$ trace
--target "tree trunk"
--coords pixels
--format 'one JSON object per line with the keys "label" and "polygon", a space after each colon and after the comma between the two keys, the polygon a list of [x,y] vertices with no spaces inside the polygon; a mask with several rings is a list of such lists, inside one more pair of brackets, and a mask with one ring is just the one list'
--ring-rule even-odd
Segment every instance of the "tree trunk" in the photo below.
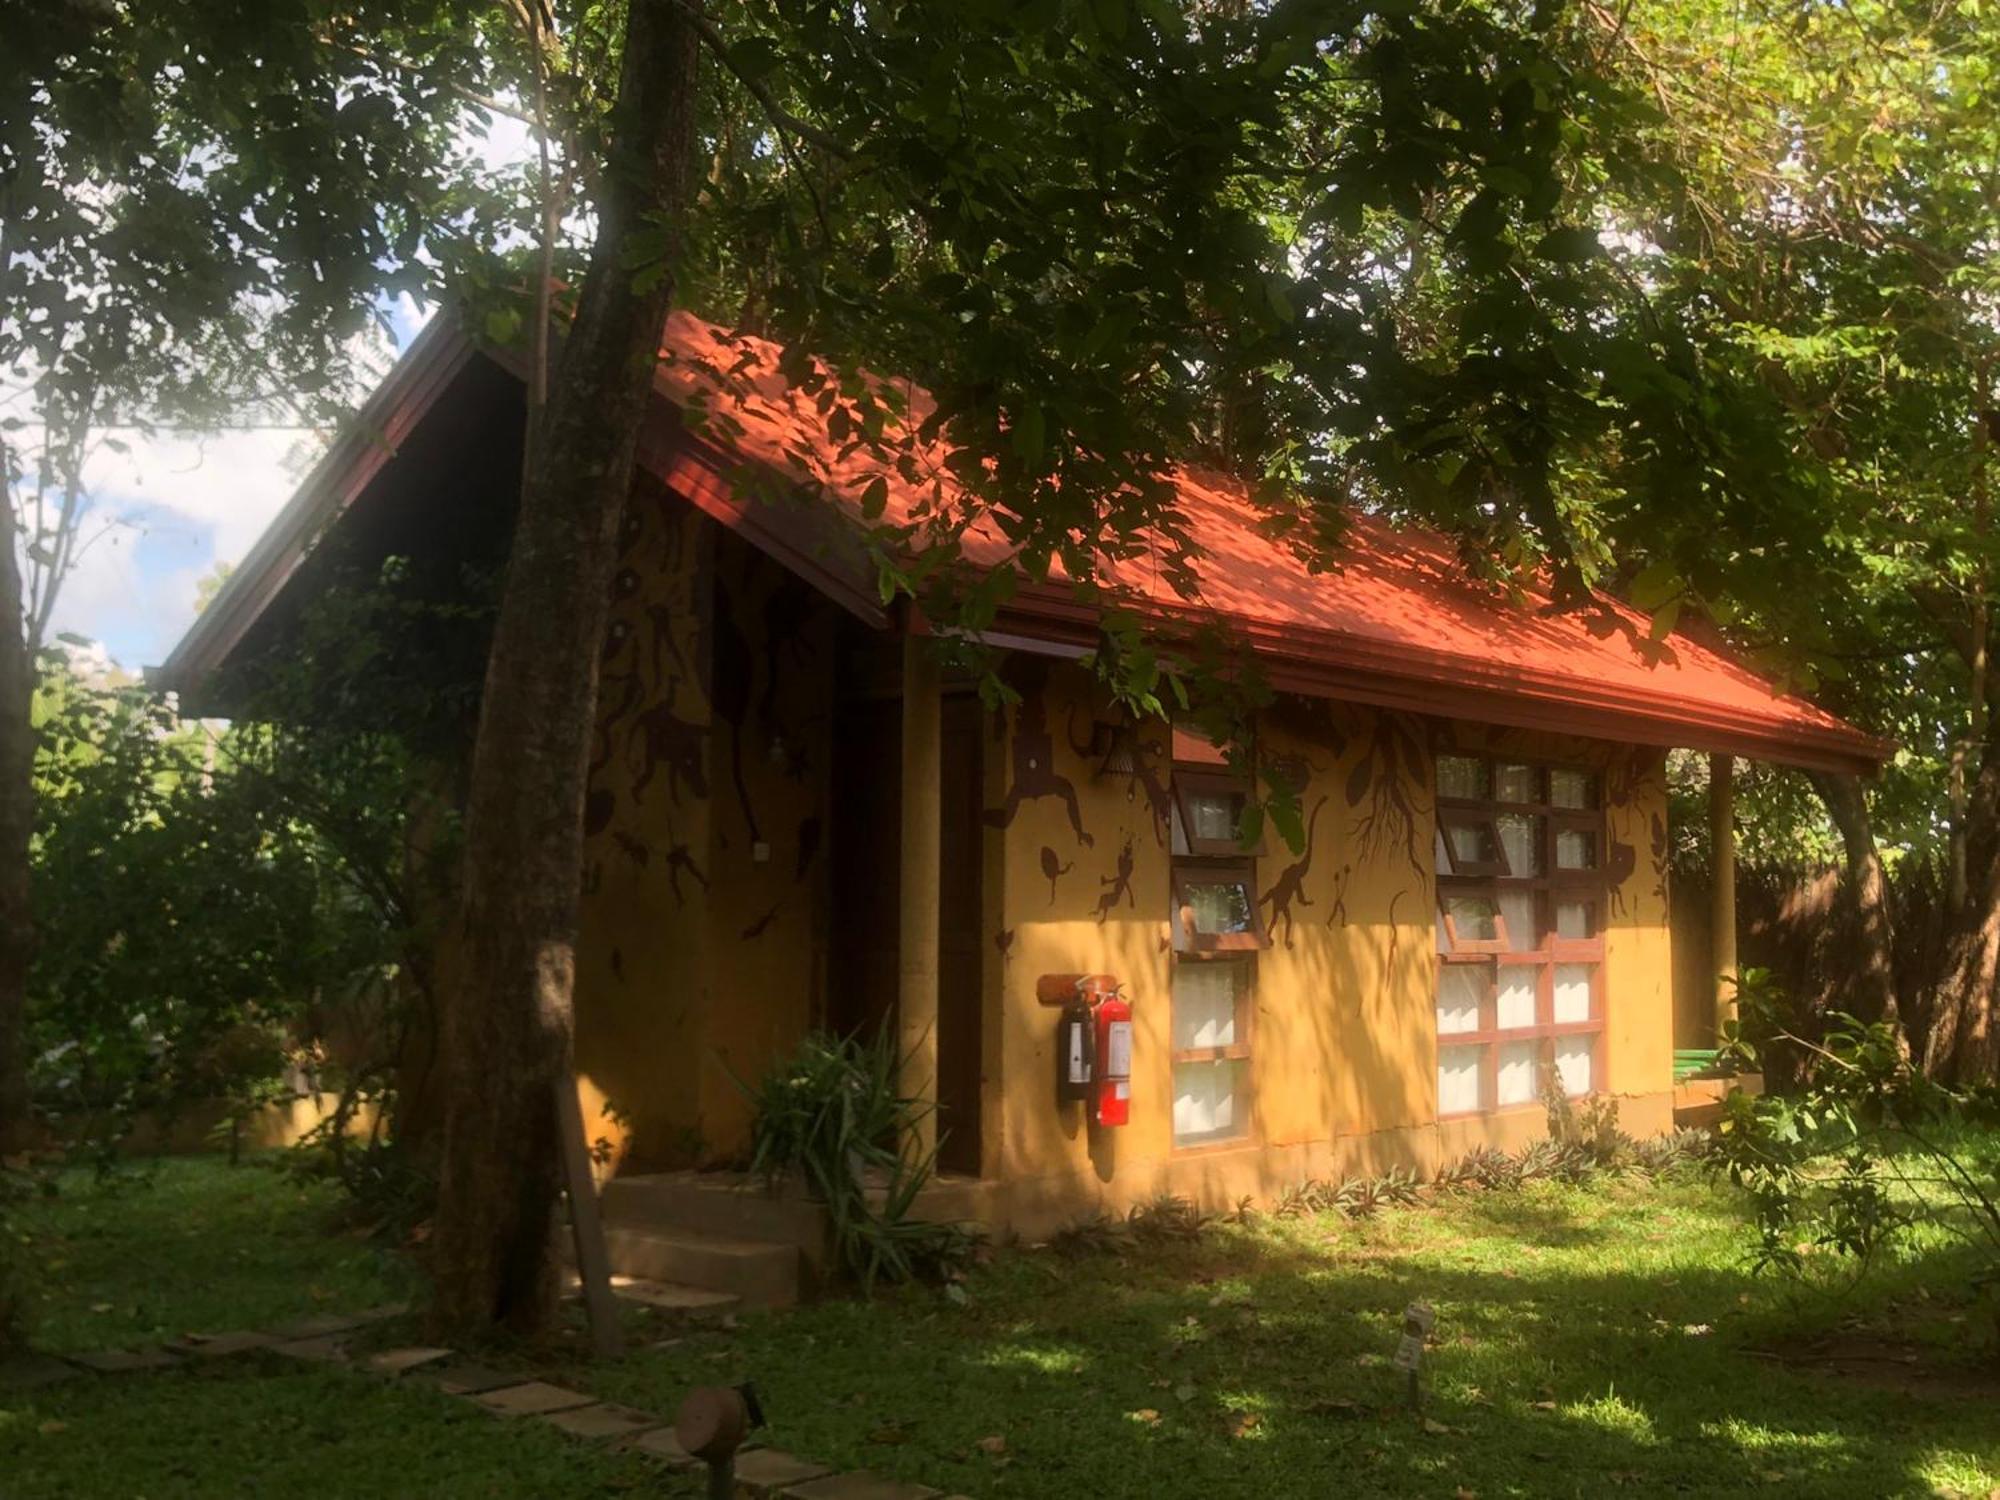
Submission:
{"label": "tree trunk", "polygon": [[25,633],[24,606],[12,496],[0,486],[0,1158],[21,1153],[31,1147],[33,1134],[27,1078],[26,983],[33,942],[29,871],[29,847],[34,815],[33,770],[35,736],[31,722],[34,667]]}
{"label": "tree trunk", "polygon": [[1842,838],[1847,863],[1841,893],[1855,906],[1855,929],[1863,944],[1848,984],[1855,1012],[1864,1021],[1885,1020],[1900,1031],[1900,1012],[1894,974],[1894,928],[1887,879],[1873,835],[1865,794],[1858,776],[1813,772],[1812,781]]}
{"label": "tree trunk", "polygon": [[549,1326],[556,1293],[552,1243],[561,1173],[553,1084],[570,1080],[573,960],[587,759],[598,686],[597,667],[620,520],[672,288],[668,277],[636,289],[626,243],[636,232],[679,225],[686,203],[694,129],[697,36],[678,0],[631,0],[608,156],[596,205],[598,236],[545,410],[530,424],[520,510],[487,672],[469,792],[456,964],[444,994],[445,1131],[433,1252],[436,1327],[465,1336],[501,1326],[531,1335]]}
{"label": "tree trunk", "polygon": [[1927,1076],[1954,1083],[1991,1082],[2000,1068],[2000,1030],[1994,1014],[1994,985],[2000,974],[2000,760],[1990,745],[1968,803],[1965,827],[1967,894],[1948,931],[1938,983],[1922,1041],[1921,1065]]}

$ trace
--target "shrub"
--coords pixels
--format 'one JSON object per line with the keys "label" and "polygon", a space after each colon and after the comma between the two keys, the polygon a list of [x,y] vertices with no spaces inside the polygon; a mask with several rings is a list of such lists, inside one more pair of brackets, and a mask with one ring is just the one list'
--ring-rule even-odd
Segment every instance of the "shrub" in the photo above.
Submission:
{"label": "shrub", "polygon": [[751,1171],[772,1180],[796,1172],[810,1192],[827,1207],[836,1262],[868,1292],[879,1278],[899,1282],[942,1273],[969,1252],[971,1237],[962,1227],[917,1220],[910,1215],[917,1195],[935,1172],[935,1151],[914,1159],[902,1149],[910,1131],[932,1107],[899,1093],[900,1057],[886,1028],[872,1043],[813,1033],[746,1091],[753,1107]]}

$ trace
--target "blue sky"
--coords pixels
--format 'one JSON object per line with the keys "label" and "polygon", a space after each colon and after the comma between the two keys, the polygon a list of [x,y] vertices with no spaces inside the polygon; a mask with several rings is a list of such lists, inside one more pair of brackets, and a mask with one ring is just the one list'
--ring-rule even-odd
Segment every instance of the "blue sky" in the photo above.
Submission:
{"label": "blue sky", "polygon": [[[239,563],[316,459],[325,435],[305,429],[283,429],[194,434],[118,435],[131,445],[129,454],[103,450],[93,457],[86,473],[93,507],[84,529],[85,546],[56,604],[53,628],[101,641],[112,658],[132,671],[162,661],[194,617],[197,584],[220,561]],[[400,349],[424,322],[410,303],[385,306]]]}

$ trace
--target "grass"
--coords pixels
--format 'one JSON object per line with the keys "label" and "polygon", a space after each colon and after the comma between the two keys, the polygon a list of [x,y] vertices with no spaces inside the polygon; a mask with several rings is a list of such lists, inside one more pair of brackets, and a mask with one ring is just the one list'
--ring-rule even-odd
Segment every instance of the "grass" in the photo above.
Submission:
{"label": "grass", "polygon": [[[1070,1260],[1049,1249],[1000,1252],[967,1279],[963,1303],[921,1290],[739,1319],[736,1328],[665,1328],[636,1317],[634,1354],[590,1369],[544,1355],[546,1375],[663,1414],[693,1385],[756,1379],[773,1425],[763,1439],[824,1462],[872,1468],[971,1496],[1138,1495],[1595,1496],[1613,1485],[1636,1495],[1981,1496],[2000,1483],[2000,1387],[1964,1362],[1957,1308],[1917,1297],[1918,1266],[1900,1265],[1852,1301],[1804,1297],[1746,1271],[1750,1229],[1730,1194],[1698,1180],[1532,1188],[1350,1222],[1327,1216],[1218,1226],[1202,1239]],[[428,1391],[266,1361],[72,1384],[0,1400],[0,1493],[19,1497],[393,1494],[571,1496],[674,1492],[639,1459],[574,1444],[535,1423],[501,1423]],[[367,1306],[408,1290],[408,1273],[364,1242],[326,1232],[330,1200],[263,1171],[204,1161],[166,1163],[149,1187],[106,1194],[84,1185],[37,1210],[30,1261],[42,1268],[41,1343],[66,1348],[162,1330],[250,1326],[328,1307]],[[1860,1317],[1919,1344],[1924,1360],[1864,1381],[1765,1358]],[[1389,1365],[1405,1303],[1421,1296],[1438,1311],[1425,1419],[1403,1408],[1401,1376]]]}

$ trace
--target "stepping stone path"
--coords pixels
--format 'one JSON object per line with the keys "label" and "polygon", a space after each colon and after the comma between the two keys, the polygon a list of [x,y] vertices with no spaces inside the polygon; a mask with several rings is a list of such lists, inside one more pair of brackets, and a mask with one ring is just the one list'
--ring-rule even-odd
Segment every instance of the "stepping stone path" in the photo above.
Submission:
{"label": "stepping stone path", "polygon": [[[394,1381],[410,1375],[449,1395],[470,1399],[498,1416],[537,1419],[580,1441],[614,1443],[680,1471],[703,1467],[681,1445],[669,1421],[638,1409],[598,1400],[587,1394],[460,1359],[451,1348],[415,1345],[351,1357],[347,1343],[358,1331],[409,1311],[399,1303],[350,1314],[317,1314],[266,1330],[236,1330],[215,1334],[186,1333],[160,1347],[135,1350],[113,1349],[54,1356],[23,1354],[0,1359],[0,1392],[31,1390],[94,1373],[107,1376],[174,1368],[258,1352],[311,1363],[353,1367]],[[751,1445],[734,1455],[736,1492],[767,1500],[947,1500],[942,1491],[861,1471],[841,1473],[786,1452]],[[619,1289],[630,1298],[697,1314],[715,1311],[705,1296],[689,1300],[676,1290],[654,1297],[649,1283]]]}

